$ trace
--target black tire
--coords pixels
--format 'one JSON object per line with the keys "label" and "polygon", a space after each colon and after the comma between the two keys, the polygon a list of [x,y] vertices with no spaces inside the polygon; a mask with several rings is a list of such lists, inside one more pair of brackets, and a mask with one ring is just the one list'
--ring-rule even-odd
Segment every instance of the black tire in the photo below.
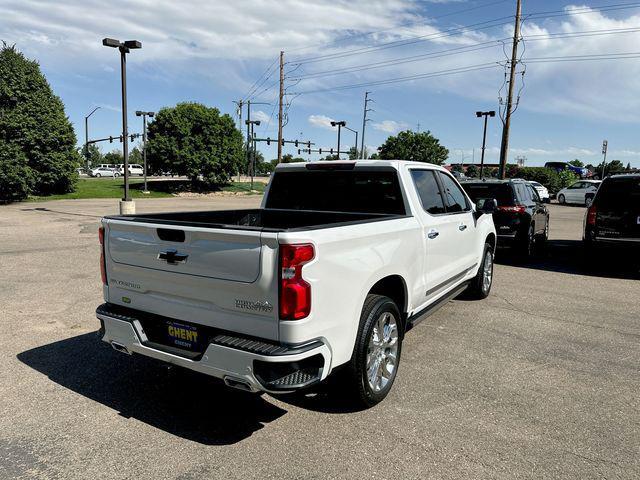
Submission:
{"label": "black tire", "polygon": [[531,224],[526,234],[523,235],[519,242],[518,248],[519,252],[523,257],[528,258],[534,255],[535,247],[535,229],[533,224]]}
{"label": "black tire", "polygon": [[565,204],[566,202],[565,196],[563,194],[559,194],[561,195],[558,195],[558,203],[561,204]]}
{"label": "black tire", "polygon": [[548,240],[549,234],[549,218],[547,218],[544,232],[536,237],[536,247],[539,248],[544,248],[546,245]]}
{"label": "black tire", "polygon": [[[487,298],[491,290],[493,278],[494,256],[494,249],[492,245],[486,242],[483,252],[482,260],[476,276],[471,282],[464,294],[469,298],[479,300]],[[489,266],[489,276],[488,285],[486,284],[485,279],[487,263]]]}
{"label": "black tire", "polygon": [[[358,333],[351,359],[344,370],[342,380],[349,393],[349,399],[356,407],[367,408],[374,406],[385,398],[391,389],[397,374],[401,355],[403,328],[401,316],[397,306],[391,299],[385,296],[369,294],[366,298],[361,315]],[[377,391],[372,385],[368,377],[367,360],[376,354],[370,348],[375,342],[379,323],[386,315],[390,315],[395,321],[396,329],[389,332],[390,338],[395,332],[395,365],[385,382]],[[382,363],[377,362],[378,367],[369,371],[375,373],[376,380]],[[386,338],[386,326],[392,324],[388,322],[384,327]],[[381,375],[381,381],[385,376]],[[372,368],[376,363],[371,364]]]}

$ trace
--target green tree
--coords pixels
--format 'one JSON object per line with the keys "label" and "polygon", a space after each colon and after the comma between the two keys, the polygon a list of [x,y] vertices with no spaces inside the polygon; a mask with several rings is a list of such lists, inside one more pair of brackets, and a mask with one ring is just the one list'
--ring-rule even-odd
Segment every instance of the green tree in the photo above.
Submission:
{"label": "green tree", "polygon": [[[142,165],[143,163],[143,158],[141,150],[137,147],[134,147],[129,153],[128,163],[131,164],[137,164]],[[119,162],[122,163],[124,162]]]}
{"label": "green tree", "polygon": [[468,177],[474,178],[477,178],[479,175],[479,168],[475,165],[470,165],[471,166],[467,167],[466,174]]}
{"label": "green tree", "polygon": [[[81,159],[76,149],[76,137],[71,123],[66,115],[62,101],[53,92],[36,61],[29,60],[12,46],[3,43],[0,49],[0,98],[16,98],[15,105],[0,105],[0,137],[6,146],[19,157],[15,163],[21,171],[25,168],[26,192],[44,195],[71,192],[77,180],[76,167],[81,164]],[[21,192],[13,199],[24,198],[24,191],[21,186]],[[25,157],[27,165],[23,165]]]}
{"label": "green tree", "polygon": [[294,158],[292,154],[284,154],[282,157],[282,163],[294,163],[305,162],[305,159],[301,157],[295,157]]}
{"label": "green tree", "polygon": [[206,185],[214,185],[228,183],[233,175],[246,163],[246,153],[243,147],[242,133],[236,128],[234,120],[227,114],[221,115],[218,109],[197,103],[180,103],[174,107],[162,108],[148,127],[147,160],[153,171],[168,171],[180,175],[186,175],[195,184],[201,174]]}
{"label": "green tree", "polygon": [[451,171],[454,172],[463,173],[464,171],[462,164],[453,164],[451,167]]}
{"label": "green tree", "polygon": [[33,182],[33,171],[29,168],[27,159],[23,151],[15,144],[8,143],[0,138],[0,203],[5,203],[22,200],[28,196]]}
{"label": "green tree", "polygon": [[423,132],[415,132],[409,130],[400,132],[397,136],[392,136],[388,137],[384,144],[378,148],[380,159],[393,159],[408,160],[431,163],[438,165],[442,165],[447,159],[449,151],[444,146],[440,145],[439,140],[432,135],[429,131]]}
{"label": "green tree", "polygon": [[119,150],[113,150],[104,155],[103,159],[105,164],[120,164],[124,163],[123,156],[122,152]]}
{"label": "green tree", "polygon": [[96,144],[90,144],[88,149],[89,165],[92,167],[94,167],[103,163],[104,163],[103,159],[104,159],[103,155],[99,148]]}
{"label": "green tree", "polygon": [[584,167],[584,163],[578,159],[575,159],[568,162],[568,163],[576,167]]}

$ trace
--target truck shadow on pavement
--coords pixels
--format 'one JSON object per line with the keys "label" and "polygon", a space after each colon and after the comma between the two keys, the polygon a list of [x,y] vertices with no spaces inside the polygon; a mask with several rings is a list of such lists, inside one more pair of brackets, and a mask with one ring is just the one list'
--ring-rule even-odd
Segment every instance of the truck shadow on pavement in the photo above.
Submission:
{"label": "truck shadow on pavement", "polygon": [[631,250],[627,249],[601,248],[588,253],[584,248],[581,240],[549,240],[544,247],[538,249],[531,258],[525,259],[509,248],[499,248],[496,254],[496,263],[517,267],[528,268],[563,273],[621,279],[640,279],[640,254]]}
{"label": "truck shadow on pavement", "polygon": [[139,355],[129,356],[116,352],[107,345],[100,341],[96,333],[89,333],[28,350],[17,355],[20,361],[43,374],[60,385],[117,411],[125,418],[133,418],[179,437],[209,445],[224,445],[236,443],[247,438],[266,424],[284,416],[287,411],[265,400],[261,396],[233,390],[214,379],[198,373],[175,367],[170,369],[160,362]]}

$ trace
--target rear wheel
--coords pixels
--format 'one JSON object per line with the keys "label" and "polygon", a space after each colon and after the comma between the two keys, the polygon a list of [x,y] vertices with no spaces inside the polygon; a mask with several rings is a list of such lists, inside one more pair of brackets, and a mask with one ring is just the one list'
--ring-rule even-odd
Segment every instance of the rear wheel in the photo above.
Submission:
{"label": "rear wheel", "polygon": [[374,406],[385,398],[391,389],[397,373],[400,359],[402,343],[402,326],[400,313],[395,303],[389,297],[369,294],[366,298],[361,315],[359,330],[351,359],[344,372],[344,379],[352,401],[357,406],[366,408]]}
{"label": "rear wheel", "polygon": [[559,194],[561,195],[558,195],[558,200],[559,204],[565,204],[566,202],[565,196],[563,194]]}
{"label": "rear wheel", "polygon": [[534,226],[535,225],[531,224],[525,236],[521,239],[519,248],[522,255],[527,258],[532,256],[534,252],[535,244],[535,231]]}
{"label": "rear wheel", "polygon": [[486,298],[489,294],[492,286],[494,263],[494,252],[491,244],[487,243],[485,245],[481,264],[477,274],[472,281],[467,290],[466,293],[469,298],[480,300]]}

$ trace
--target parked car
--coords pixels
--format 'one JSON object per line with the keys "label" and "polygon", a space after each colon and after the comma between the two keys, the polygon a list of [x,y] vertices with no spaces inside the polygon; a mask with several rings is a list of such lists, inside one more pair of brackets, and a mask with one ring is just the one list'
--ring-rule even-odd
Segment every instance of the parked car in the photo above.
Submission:
{"label": "parked car", "polygon": [[591,173],[587,168],[581,167],[577,167],[567,162],[546,162],[545,165],[546,168],[550,168],[559,172],[565,170],[571,171],[577,175],[581,178],[588,177]]}
{"label": "parked car", "polygon": [[497,203],[497,209],[493,215],[499,245],[516,247],[525,257],[533,254],[536,243],[540,244],[548,240],[549,226],[549,213],[548,208],[530,183],[521,179],[500,180],[486,179],[484,180],[473,180],[461,183],[464,189],[472,200],[476,202],[486,198],[495,198]]}
{"label": "parked car", "polygon": [[340,369],[346,388],[341,392],[365,407],[378,403],[389,393],[398,369],[405,332],[448,299],[466,290],[472,298],[486,298],[491,290],[496,233],[491,216],[496,200],[483,200],[481,209],[474,205],[451,174],[442,167],[418,162],[394,161],[331,161],[279,164],[271,178],[260,209],[110,216],[103,218],[99,233],[102,246],[101,268],[105,303],[96,309],[103,340],[122,353],[138,353],[223,379],[228,386],[248,391],[288,392],[314,385]]}
{"label": "parked car", "polygon": [[630,246],[640,249],[640,174],[623,174],[608,177],[603,181],[585,215],[583,240],[587,246],[600,245]]}
{"label": "parked car", "polygon": [[538,182],[534,181],[529,181],[528,183],[532,185],[533,187],[538,193],[543,202],[546,201],[550,200],[550,195],[548,189]]}
{"label": "parked car", "polygon": [[89,175],[93,177],[119,177],[120,173],[113,168],[105,167],[101,166],[96,168],[95,168],[90,171]]}
{"label": "parked car", "polygon": [[599,186],[602,182],[599,180],[582,180],[576,182],[569,186],[559,191],[557,195],[558,203],[563,204],[567,203],[584,205],[589,207],[593,201]]}
{"label": "parked car", "polygon": [[[138,164],[129,164],[129,174],[132,175],[136,175],[143,176],[144,174],[144,170],[142,165]],[[123,174],[124,170],[124,164],[120,164],[116,165],[117,170]]]}

